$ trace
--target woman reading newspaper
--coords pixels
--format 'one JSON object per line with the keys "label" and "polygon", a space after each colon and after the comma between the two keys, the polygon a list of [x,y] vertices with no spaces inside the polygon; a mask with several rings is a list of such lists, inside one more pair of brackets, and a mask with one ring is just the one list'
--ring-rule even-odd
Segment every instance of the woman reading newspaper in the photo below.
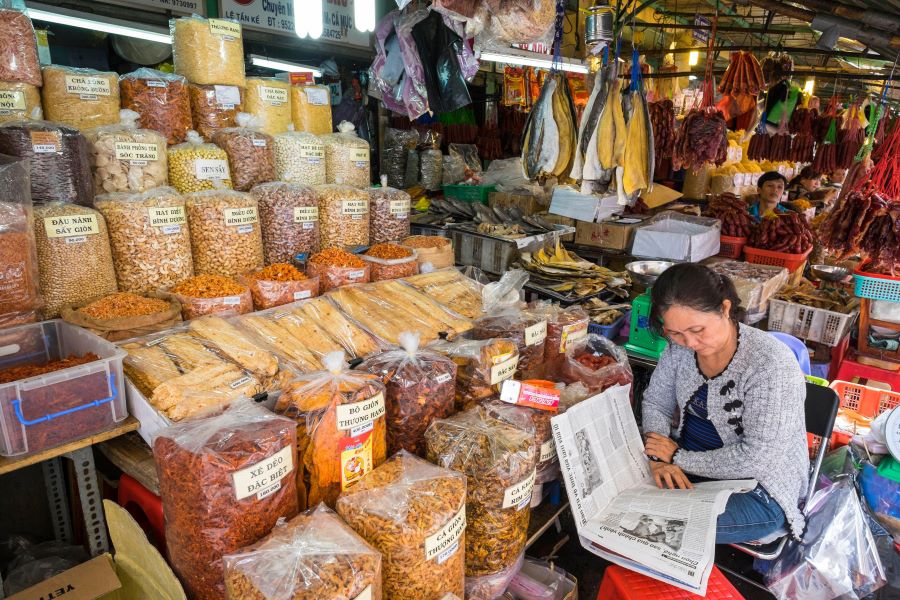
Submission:
{"label": "woman reading newspaper", "polygon": [[686,489],[705,479],[755,479],[759,485],[750,492],[732,494],[717,522],[716,543],[731,543],[770,540],[787,531],[799,539],[805,523],[798,505],[806,493],[809,464],[804,415],[805,381],[798,364],[788,347],[767,333],[742,324],[743,309],[732,281],[699,264],[678,264],[665,271],[652,288],[651,326],[670,341],[643,396],[643,427],[651,470],[659,488]]}

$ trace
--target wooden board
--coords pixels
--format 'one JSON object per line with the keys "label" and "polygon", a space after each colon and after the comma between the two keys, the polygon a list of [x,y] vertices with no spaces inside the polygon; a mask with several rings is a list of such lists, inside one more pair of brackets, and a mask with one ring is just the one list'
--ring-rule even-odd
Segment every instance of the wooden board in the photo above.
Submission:
{"label": "wooden board", "polygon": [[154,494],[159,495],[159,482],[151,449],[139,434],[132,432],[98,444],[97,449],[124,473],[129,475]]}

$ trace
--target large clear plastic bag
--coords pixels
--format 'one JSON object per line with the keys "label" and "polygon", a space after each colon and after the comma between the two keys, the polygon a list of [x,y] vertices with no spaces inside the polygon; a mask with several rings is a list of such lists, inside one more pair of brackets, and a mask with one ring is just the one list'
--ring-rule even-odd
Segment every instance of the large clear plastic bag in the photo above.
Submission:
{"label": "large clear plastic bag", "polygon": [[343,121],[337,126],[339,132],[321,136],[325,149],[326,171],[326,181],[330,184],[339,184],[353,186],[359,188],[368,188],[370,184],[370,150],[369,143],[362,139],[356,134],[354,124]]}
{"label": "large clear plastic bag", "polygon": [[385,133],[384,144],[381,155],[381,175],[387,177],[388,185],[394,188],[400,188],[411,187],[406,180],[407,159],[409,151],[415,148],[418,143],[418,134],[414,131],[388,128]]}
{"label": "large clear plastic bag", "polygon": [[35,120],[43,120],[43,113],[39,88],[26,83],[0,81],[0,123],[30,119]]}
{"label": "large clear plastic bag", "polygon": [[414,600],[442,599],[445,594],[454,594],[462,599],[464,592],[464,554],[463,550],[466,526],[466,477],[461,473],[436,466],[401,450],[389,460],[369,474],[339,498],[337,508],[339,514],[360,535],[381,552],[383,557],[382,571],[385,598],[402,598]]}
{"label": "large clear plastic bag", "polygon": [[802,542],[790,540],[780,556],[772,564],[765,578],[767,587],[780,600],[830,600],[836,598],[855,600],[864,598],[885,584],[885,573],[852,481],[845,480],[815,492],[807,508],[807,526]]}
{"label": "large clear plastic bag", "polygon": [[258,120],[258,127],[265,133],[273,136],[288,131],[288,126],[292,124],[291,107],[290,83],[274,78],[248,78],[244,92],[243,110],[255,116]]}
{"label": "large clear plastic bag", "polygon": [[124,109],[120,111],[120,124],[100,127],[86,131],[85,136],[90,145],[92,174],[95,194],[123,192],[142,192],[168,184],[167,153],[167,140],[161,133],[150,129],[138,129],[136,124],[141,115],[132,110]]}
{"label": "large clear plastic bag", "polygon": [[583,383],[592,395],[597,394],[614,385],[627,385],[633,382],[633,376],[626,351],[601,335],[590,333],[583,340],[567,350],[566,356],[559,373],[560,380],[567,384]]}
{"label": "large clear plastic bag", "polygon": [[54,65],[47,65],[42,68],[43,81],[42,96],[42,103],[45,116],[48,120],[65,124],[80,130],[118,123],[120,106],[118,74],[114,72]]}
{"label": "large clear plastic bag", "polygon": [[554,480],[559,473],[559,463],[552,434],[551,419],[557,412],[510,404],[499,400],[490,400],[483,405],[489,415],[511,425],[532,436],[534,449],[537,459],[535,484]]}
{"label": "large clear plastic bag", "polygon": [[325,152],[324,145],[319,137],[310,133],[294,131],[292,124],[288,131],[274,136],[274,147],[276,176],[279,181],[299,183],[310,186],[325,185],[327,177],[326,173]]}
{"label": "large clear plastic bag", "polygon": [[410,219],[411,197],[405,192],[387,185],[387,175],[381,175],[382,187],[369,189],[370,219],[370,245],[401,240],[409,236],[410,232]]}
{"label": "large clear plastic bag", "polygon": [[33,212],[29,189],[28,161],[0,155],[0,272],[4,273],[3,284],[0,288],[0,328],[38,321],[38,311],[40,307],[38,262],[33,225]]}
{"label": "large clear plastic bag", "polygon": [[122,107],[137,112],[140,116],[139,127],[160,132],[165,136],[169,144],[182,143],[186,138],[187,133],[192,127],[191,107],[187,79],[181,76],[147,68],[142,68],[119,77],[119,84]]}
{"label": "large clear plastic bag", "polygon": [[530,308],[532,313],[543,316],[547,321],[547,336],[545,342],[545,374],[548,379],[555,380],[565,360],[567,351],[582,344],[587,336],[590,319],[589,314],[582,309],[576,306],[564,308],[559,305],[548,302],[540,302]]}
{"label": "large clear plastic bag", "polygon": [[255,185],[275,180],[274,139],[259,129],[259,119],[248,113],[238,113],[236,119],[237,127],[217,130],[213,136],[213,142],[227,153],[231,180],[234,189],[240,191],[248,191]]}
{"label": "large clear plastic bag", "polygon": [[228,190],[207,190],[185,195],[185,205],[190,234],[195,273],[221,275],[233,278],[263,266],[264,254],[258,211],[258,203],[255,197],[249,194]]}
{"label": "large clear plastic bag", "polygon": [[22,11],[4,7],[0,9],[0,31],[4,32],[0,40],[0,81],[23,83],[39,87],[43,84],[35,34],[31,20],[26,13]]}
{"label": "large clear plastic bag", "polygon": [[512,44],[527,44],[541,42],[549,44],[552,40],[556,14],[556,0],[487,0],[484,5],[489,15],[486,26],[477,38],[476,43],[482,48],[507,48]]}
{"label": "large clear plastic bag", "polygon": [[489,398],[498,396],[502,382],[513,377],[517,368],[519,357],[517,345],[514,340],[502,338],[484,340],[457,339],[452,341],[438,341],[431,345],[430,349],[445,355],[452,359],[458,366],[455,404],[457,410],[464,410],[472,407]]}
{"label": "large clear plastic bag", "polygon": [[241,25],[232,21],[221,19],[208,19],[195,15],[170,20],[170,30],[173,40],[173,57],[175,72],[186,77],[191,82],[197,84],[215,84],[245,87],[244,56]]}
{"label": "large clear plastic bag", "polygon": [[242,88],[229,85],[199,85],[192,83],[188,86],[191,108],[191,114],[194,126],[197,132],[205,138],[210,138],[219,129],[236,126],[236,117],[241,108],[242,98]]}
{"label": "large clear plastic bag", "polygon": [[361,538],[330,509],[321,504],[285,522],[279,522],[269,535],[258,542],[224,558],[225,582],[229,600],[292,600],[304,598],[340,598],[350,600],[360,597],[378,600],[382,599],[381,584],[382,556]]}
{"label": "large clear plastic bag", "polygon": [[232,189],[232,184],[227,151],[214,144],[204,143],[203,138],[194,130],[187,132],[186,142],[169,147],[167,155],[170,185],[183,194],[208,190]]}
{"label": "large clear plastic bag", "polygon": [[320,237],[318,215],[318,195],[313,187],[297,183],[286,183],[279,180],[255,186],[250,192],[258,202],[259,215],[262,225],[262,238],[266,264],[283,263],[290,263],[299,252],[310,254],[319,250],[320,244]]}
{"label": "large clear plastic bag", "polygon": [[221,412],[200,417],[160,430],[153,440],[153,455],[156,463],[165,520],[165,532],[170,563],[191,597],[197,600],[221,600],[225,595],[222,557],[257,541],[270,532],[279,519],[294,517],[298,510],[294,473],[296,465],[296,427],[293,421],[276,415],[249,399],[240,399]]}
{"label": "large clear plastic bag", "polygon": [[291,87],[292,107],[292,121],[296,131],[309,133],[320,136],[330,134],[334,131],[332,123],[331,97],[329,87],[322,85],[297,85]]}

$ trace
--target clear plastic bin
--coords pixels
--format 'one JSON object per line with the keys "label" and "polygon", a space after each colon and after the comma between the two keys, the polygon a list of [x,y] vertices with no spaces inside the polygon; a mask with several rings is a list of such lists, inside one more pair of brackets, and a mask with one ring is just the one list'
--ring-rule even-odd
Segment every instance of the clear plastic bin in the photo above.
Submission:
{"label": "clear plastic bin", "polygon": [[125,419],[127,414],[122,363],[126,352],[86,330],[59,320],[51,320],[0,331],[0,370],[26,364],[42,364],[72,356],[80,357],[90,352],[99,356],[101,360],[49,373],[0,385],[0,455],[10,456],[41,451],[103,430]]}

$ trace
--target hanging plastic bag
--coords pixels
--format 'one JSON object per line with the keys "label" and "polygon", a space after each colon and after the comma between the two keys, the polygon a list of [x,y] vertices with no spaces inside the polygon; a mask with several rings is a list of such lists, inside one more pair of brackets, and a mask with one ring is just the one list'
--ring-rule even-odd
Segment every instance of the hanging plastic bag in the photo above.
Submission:
{"label": "hanging plastic bag", "polygon": [[430,111],[436,114],[443,114],[468,106],[472,102],[459,60],[460,49],[465,43],[462,37],[444,24],[442,16],[436,12],[432,12],[412,28],[412,35],[421,58]]}

